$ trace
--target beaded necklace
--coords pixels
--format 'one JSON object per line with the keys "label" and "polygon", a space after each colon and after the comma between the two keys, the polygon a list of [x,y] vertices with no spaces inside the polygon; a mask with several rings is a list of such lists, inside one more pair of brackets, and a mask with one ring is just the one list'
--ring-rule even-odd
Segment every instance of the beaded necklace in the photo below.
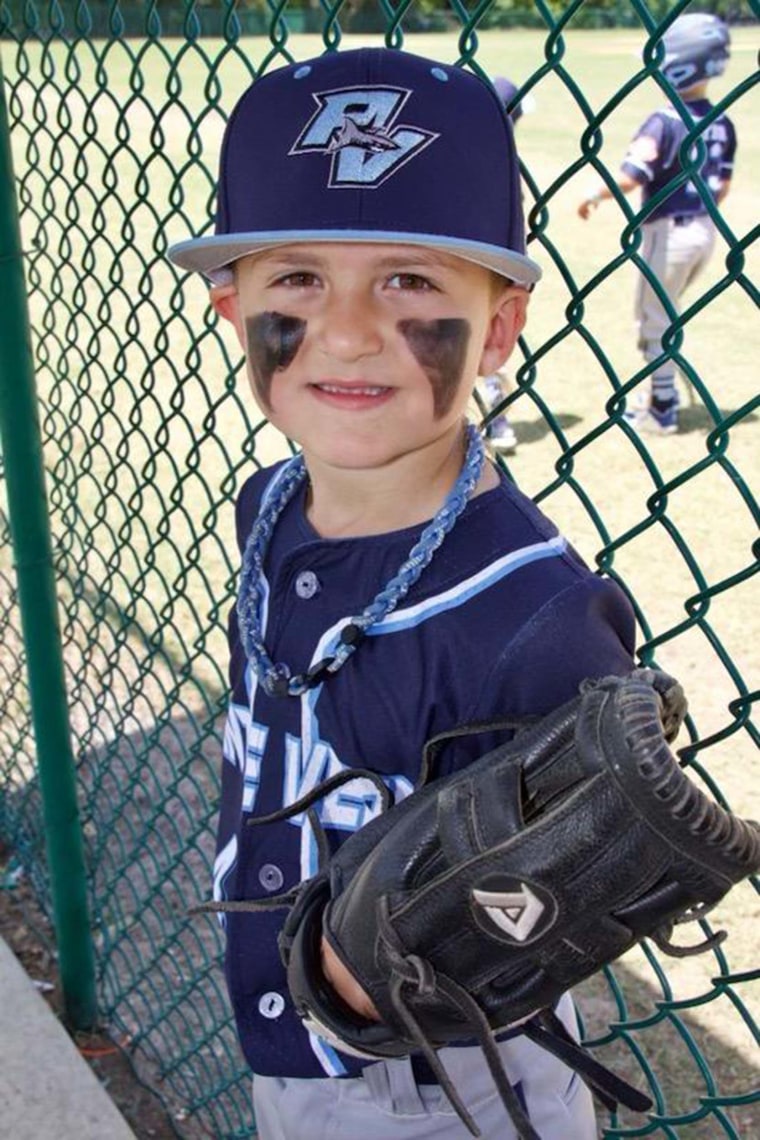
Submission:
{"label": "beaded necklace", "polygon": [[456,482],[443,505],[423,531],[398,571],[359,615],[353,617],[343,626],[333,655],[323,658],[304,673],[293,675],[285,663],[273,663],[264,644],[262,629],[262,611],[264,603],[264,561],[273,531],[284,509],[307,478],[303,455],[297,455],[284,466],[273,492],[261,507],[244,550],[237,611],[242,647],[259,681],[269,696],[299,696],[339,670],[361,643],[369,629],[393,611],[417,581],[460,516],[481,476],[485,455],[482,440],[474,425],[467,424],[467,449],[463,465]]}

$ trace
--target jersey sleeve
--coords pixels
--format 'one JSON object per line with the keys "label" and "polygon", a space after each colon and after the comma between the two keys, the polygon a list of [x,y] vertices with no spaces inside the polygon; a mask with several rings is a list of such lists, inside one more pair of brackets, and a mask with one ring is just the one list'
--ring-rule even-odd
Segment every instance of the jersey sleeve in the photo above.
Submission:
{"label": "jersey sleeve", "polygon": [[577,695],[582,681],[613,675],[624,676],[634,668],[635,616],[626,596],[614,582],[589,574],[553,597],[529,619],[500,655],[463,722],[479,729],[447,744],[438,758],[436,770],[440,776],[458,770],[501,745],[513,735],[516,724],[546,714]]}
{"label": "jersey sleeve", "polygon": [[621,166],[621,170],[630,177],[642,184],[652,181],[656,172],[656,166],[663,150],[665,127],[665,121],[659,113],[655,113],[647,119],[631,141]]}
{"label": "jersey sleeve", "polygon": [[587,678],[597,679],[609,675],[625,675],[634,667],[635,619],[631,605],[620,587],[612,581],[590,574],[554,597],[538,610],[506,648],[496,665],[486,700],[516,716],[543,715],[577,694],[580,683]]}

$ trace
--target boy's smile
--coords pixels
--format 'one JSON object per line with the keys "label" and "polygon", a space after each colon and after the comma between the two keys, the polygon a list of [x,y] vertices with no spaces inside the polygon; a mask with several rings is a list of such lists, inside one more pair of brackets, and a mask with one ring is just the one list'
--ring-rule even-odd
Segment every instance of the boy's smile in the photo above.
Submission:
{"label": "boy's smile", "polygon": [[289,245],[244,258],[236,265],[236,287],[229,286],[230,297],[214,298],[220,312],[232,319],[245,350],[253,393],[270,420],[303,448],[306,458],[348,468],[374,468],[458,431],[475,381],[491,357],[507,355],[522,324],[526,293],[495,281],[489,270],[441,251],[394,244],[348,242]]}

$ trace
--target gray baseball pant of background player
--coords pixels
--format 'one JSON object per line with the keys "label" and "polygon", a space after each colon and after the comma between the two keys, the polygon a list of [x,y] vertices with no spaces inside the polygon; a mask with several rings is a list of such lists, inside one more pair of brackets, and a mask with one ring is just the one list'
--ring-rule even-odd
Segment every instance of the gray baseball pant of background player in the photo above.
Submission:
{"label": "gray baseball pant of background player", "polygon": [[[670,218],[662,218],[643,226],[642,255],[665,289],[677,312],[681,295],[702,271],[710,258],[715,242],[715,227],[709,215],[698,215],[686,224],[678,225]],[[639,348],[649,363],[662,353],[661,339],[671,322],[659,299],[642,273],[636,293],[635,313],[639,328]],[[669,359],[658,367],[652,378],[652,396],[666,403],[675,395],[675,367]]]}
{"label": "gray baseball pant of background player", "polygon": [[[253,1077],[254,1107],[260,1140],[469,1140],[470,1135],[437,1085],[416,1084],[408,1058],[369,1065],[362,1078],[332,1080]],[[509,1077],[523,1099],[534,1127],[543,1140],[595,1140],[597,1132],[591,1095],[578,1076],[544,1050],[522,1037],[502,1043],[500,1050]],[[484,1140],[515,1140],[515,1133],[479,1048],[441,1049],[440,1057],[481,1130]],[[570,995],[564,995],[556,1009],[569,1029],[575,1033],[576,1019]]]}

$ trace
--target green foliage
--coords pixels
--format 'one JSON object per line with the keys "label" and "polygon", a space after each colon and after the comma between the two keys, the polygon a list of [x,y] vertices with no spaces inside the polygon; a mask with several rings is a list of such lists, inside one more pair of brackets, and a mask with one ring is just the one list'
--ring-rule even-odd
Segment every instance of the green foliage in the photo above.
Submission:
{"label": "green foliage", "polygon": [[[574,6],[571,0],[546,0],[540,5],[534,0],[496,0],[481,23],[481,27],[496,27],[517,26],[530,27],[543,26],[546,22],[541,11],[542,7],[556,21],[561,20]],[[628,0],[586,0],[570,18],[567,25],[574,28],[635,27],[642,23],[637,6]],[[747,6],[740,0],[702,0],[694,10],[714,13],[731,23],[742,22],[752,18]],[[676,0],[648,0],[645,7],[655,20],[662,20],[672,11]],[[447,8],[446,0],[432,0],[436,7]]]}
{"label": "green foliage", "polygon": [[[48,24],[65,37],[82,33],[98,37],[173,36],[221,36],[234,27],[239,35],[267,35],[278,4],[271,0],[160,0],[156,3],[128,3],[117,0],[57,0],[56,5],[10,4],[0,6],[0,33],[21,34],[25,31],[44,36]],[[573,0],[495,0],[476,25],[482,29],[498,27],[544,27],[563,20],[572,12],[566,26],[574,28],[640,27],[639,4],[626,0],[586,0],[575,12]],[[394,13],[403,12],[399,25],[405,33],[445,31],[456,27],[464,13],[477,10],[477,0],[345,0],[341,4],[336,0],[326,7],[337,9],[337,19],[342,32],[384,34]],[[319,32],[325,19],[325,7],[320,0],[290,0],[282,14],[291,32]],[[733,24],[752,19],[751,6],[742,0],[701,0],[697,9],[718,14]],[[662,20],[674,8],[674,0],[648,0],[645,6],[654,19]]]}

